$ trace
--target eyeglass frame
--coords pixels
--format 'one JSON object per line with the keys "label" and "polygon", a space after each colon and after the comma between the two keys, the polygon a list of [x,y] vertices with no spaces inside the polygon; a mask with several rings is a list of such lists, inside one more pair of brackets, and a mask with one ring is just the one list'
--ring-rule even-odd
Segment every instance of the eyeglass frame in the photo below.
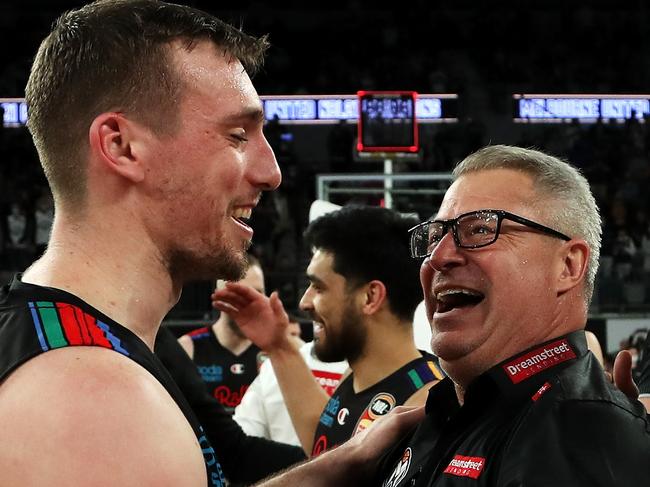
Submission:
{"label": "eyeglass frame", "polygon": [[[442,225],[442,233],[436,247],[442,239],[448,233],[450,228],[455,243],[458,248],[471,249],[486,247],[496,242],[501,232],[501,225],[504,219],[512,221],[540,231],[546,234],[560,239],[566,241],[572,240],[572,238],[556,230],[521,216],[509,212],[504,210],[488,209],[482,209],[464,213],[454,218],[445,220],[427,220],[416,225],[408,230],[410,236],[409,247],[410,253],[412,258],[428,258],[435,249],[422,256],[418,256],[414,255],[413,235],[418,228],[435,223]],[[458,221],[463,218],[473,214],[476,215],[482,213],[492,213],[497,215],[497,224],[493,240],[487,243],[483,243],[474,245],[465,245],[461,244],[458,234]]]}

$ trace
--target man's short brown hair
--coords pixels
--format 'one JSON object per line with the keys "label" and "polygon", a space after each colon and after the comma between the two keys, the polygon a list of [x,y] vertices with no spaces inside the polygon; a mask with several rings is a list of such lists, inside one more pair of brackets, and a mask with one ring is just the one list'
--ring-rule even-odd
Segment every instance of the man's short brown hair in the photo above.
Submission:
{"label": "man's short brown hair", "polygon": [[55,23],[51,32],[42,43],[36,56],[26,88],[26,96],[29,112],[28,125],[55,198],[74,204],[84,201],[86,170],[84,154],[88,146],[88,129],[96,116],[107,111],[120,111],[146,124],[158,133],[172,133],[175,129],[175,109],[183,91],[179,77],[172,67],[170,44],[180,40],[189,51],[197,41],[210,40],[227,56],[238,59],[251,76],[261,66],[268,43],[266,37],[255,38],[209,14],[193,8],[166,3],[156,0],[100,0],[64,14]]}

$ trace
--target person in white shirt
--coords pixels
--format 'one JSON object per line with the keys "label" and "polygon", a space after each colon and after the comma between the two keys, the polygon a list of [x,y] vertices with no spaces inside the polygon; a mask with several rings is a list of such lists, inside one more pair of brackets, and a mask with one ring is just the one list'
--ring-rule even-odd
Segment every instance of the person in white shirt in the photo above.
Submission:
{"label": "person in white shirt", "polygon": [[[242,428],[246,434],[265,438],[284,443],[300,446],[300,441],[294,428],[271,363],[268,359],[262,365],[258,375],[246,392],[241,402],[235,410],[234,419]],[[313,355],[313,342],[301,344],[300,353],[311,370],[316,380],[329,395],[334,391],[348,365],[346,361],[334,362],[322,362]]]}

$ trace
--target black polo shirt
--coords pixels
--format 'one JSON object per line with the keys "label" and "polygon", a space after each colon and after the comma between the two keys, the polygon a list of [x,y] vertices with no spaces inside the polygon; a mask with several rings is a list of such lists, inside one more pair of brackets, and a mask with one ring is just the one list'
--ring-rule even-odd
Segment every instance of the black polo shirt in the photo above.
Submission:
{"label": "black polo shirt", "polygon": [[534,347],[494,367],[476,379],[467,389],[462,407],[457,400],[453,383],[447,378],[430,390],[424,421],[383,459],[373,485],[385,487],[430,486],[577,487],[650,485],[650,429],[643,406],[637,401],[632,401],[610,384],[594,356],[588,352],[584,333],[579,331]]}

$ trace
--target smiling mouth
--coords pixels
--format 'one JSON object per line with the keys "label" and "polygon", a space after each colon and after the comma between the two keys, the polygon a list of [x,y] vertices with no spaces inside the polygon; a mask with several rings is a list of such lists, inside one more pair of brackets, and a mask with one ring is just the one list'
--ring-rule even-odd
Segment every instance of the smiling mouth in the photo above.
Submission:
{"label": "smiling mouth", "polygon": [[436,313],[444,313],[454,309],[474,306],[481,302],[485,296],[481,293],[476,291],[459,288],[457,289],[446,289],[435,294],[436,304]]}
{"label": "smiling mouth", "polygon": [[231,216],[239,223],[244,226],[250,228],[249,222],[251,218],[252,214],[252,208],[239,208],[234,210]]}

